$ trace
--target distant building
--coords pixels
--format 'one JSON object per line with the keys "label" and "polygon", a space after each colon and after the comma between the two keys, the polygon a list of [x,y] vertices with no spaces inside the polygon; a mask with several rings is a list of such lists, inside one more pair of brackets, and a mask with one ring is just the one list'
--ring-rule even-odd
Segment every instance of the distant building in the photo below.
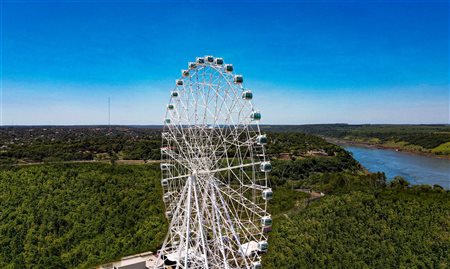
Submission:
{"label": "distant building", "polygon": [[280,159],[287,160],[292,158],[294,156],[290,153],[281,153],[278,155],[278,159]]}
{"label": "distant building", "polygon": [[314,156],[328,156],[327,152],[325,150],[321,149],[319,150],[311,150],[307,151],[307,155]]}
{"label": "distant building", "polygon": [[153,268],[155,264],[157,261],[157,257],[151,252],[144,252],[146,253],[142,253],[125,257],[118,261],[105,264],[104,264],[100,266],[96,268],[98,269],[148,269]]}

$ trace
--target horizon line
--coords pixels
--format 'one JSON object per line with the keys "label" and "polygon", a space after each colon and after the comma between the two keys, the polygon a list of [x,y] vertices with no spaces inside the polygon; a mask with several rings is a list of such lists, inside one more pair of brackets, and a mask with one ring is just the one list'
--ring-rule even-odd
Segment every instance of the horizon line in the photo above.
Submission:
{"label": "horizon line", "polygon": [[[103,127],[107,128],[120,127],[163,127],[164,124],[107,124],[34,124],[21,124],[19,125],[1,125],[0,128],[11,127]],[[310,124],[259,124],[259,126],[301,126],[324,125],[347,125],[351,126],[366,125],[386,125],[409,126],[450,126],[450,123],[314,123]]]}

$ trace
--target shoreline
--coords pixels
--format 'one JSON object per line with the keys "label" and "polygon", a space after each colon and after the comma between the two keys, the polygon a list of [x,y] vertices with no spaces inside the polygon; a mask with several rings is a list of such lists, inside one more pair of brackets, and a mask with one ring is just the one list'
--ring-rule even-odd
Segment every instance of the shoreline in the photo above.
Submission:
{"label": "shoreline", "polygon": [[416,151],[406,150],[396,147],[387,146],[382,144],[372,144],[368,142],[357,142],[349,140],[341,139],[330,137],[323,137],[327,142],[335,144],[342,146],[343,145],[350,145],[364,147],[369,148],[380,149],[393,150],[406,153],[434,158],[441,159],[450,160],[450,156],[441,155],[437,155],[432,153]]}

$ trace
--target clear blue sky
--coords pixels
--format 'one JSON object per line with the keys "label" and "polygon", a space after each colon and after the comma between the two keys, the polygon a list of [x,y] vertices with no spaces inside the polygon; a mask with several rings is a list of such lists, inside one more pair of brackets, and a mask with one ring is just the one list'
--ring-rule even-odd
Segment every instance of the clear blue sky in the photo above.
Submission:
{"label": "clear blue sky", "polygon": [[112,124],[161,124],[166,103],[175,80],[187,63],[196,57],[210,54],[223,57],[226,62],[233,63],[237,72],[244,74],[246,86],[254,91],[256,106],[263,112],[263,124],[290,124],[343,122],[354,123],[449,123],[449,1],[334,1],[265,2],[230,2],[212,3],[184,1],[175,2],[113,1],[76,1],[59,3],[54,1],[2,1],[2,124],[104,124],[108,122],[107,99],[111,95]]}

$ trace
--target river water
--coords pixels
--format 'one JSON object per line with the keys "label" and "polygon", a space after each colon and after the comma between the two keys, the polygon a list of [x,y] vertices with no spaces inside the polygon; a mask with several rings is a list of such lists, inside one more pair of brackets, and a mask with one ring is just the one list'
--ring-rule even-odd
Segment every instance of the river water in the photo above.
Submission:
{"label": "river water", "polygon": [[447,189],[450,189],[450,160],[442,159],[386,149],[381,149],[358,146],[350,145],[342,145],[344,148],[352,153],[354,158],[358,161],[371,172],[375,172],[380,171],[384,172],[389,180],[398,175],[403,177],[408,180],[411,184],[438,184]]}

